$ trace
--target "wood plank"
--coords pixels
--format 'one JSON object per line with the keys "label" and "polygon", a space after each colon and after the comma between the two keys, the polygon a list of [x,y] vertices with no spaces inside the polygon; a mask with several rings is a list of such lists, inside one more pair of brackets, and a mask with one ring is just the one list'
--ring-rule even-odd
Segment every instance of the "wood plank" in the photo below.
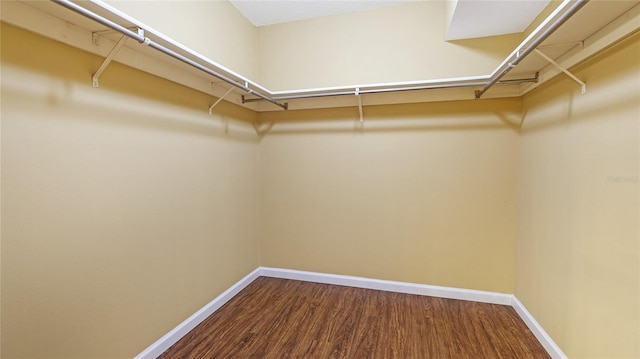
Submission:
{"label": "wood plank", "polygon": [[165,352],[158,358],[350,358],[492,358],[551,358],[510,306],[498,305],[332,285],[264,277],[260,277]]}

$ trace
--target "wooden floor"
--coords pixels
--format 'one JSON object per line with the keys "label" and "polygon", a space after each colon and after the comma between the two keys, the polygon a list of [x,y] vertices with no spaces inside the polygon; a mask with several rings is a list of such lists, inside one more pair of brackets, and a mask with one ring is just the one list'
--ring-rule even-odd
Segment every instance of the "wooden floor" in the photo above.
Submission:
{"label": "wooden floor", "polygon": [[160,358],[387,358],[474,358],[500,358],[517,359],[550,357],[511,307],[506,306],[338,286],[264,277],[260,277],[165,352]]}

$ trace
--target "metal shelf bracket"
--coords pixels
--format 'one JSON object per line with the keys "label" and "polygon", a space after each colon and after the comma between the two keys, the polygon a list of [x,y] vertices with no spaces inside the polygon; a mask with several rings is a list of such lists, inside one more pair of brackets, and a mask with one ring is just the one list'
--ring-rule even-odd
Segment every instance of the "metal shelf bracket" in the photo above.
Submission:
{"label": "metal shelf bracket", "polygon": [[[225,94],[218,98],[218,100],[208,108],[209,115],[212,115],[212,112],[215,107],[230,93],[233,91],[234,87],[232,87],[228,89],[228,90]],[[212,85],[213,87],[213,84]]]}
{"label": "metal shelf bracket", "polygon": [[539,55],[546,60],[555,67],[564,73],[577,83],[581,85],[581,93],[584,94],[586,93],[586,84],[569,71],[556,62],[552,59],[537,49],[533,50]]}
{"label": "metal shelf bracket", "polygon": [[[99,88],[99,79],[102,74],[111,62],[128,38],[126,35],[122,35],[122,36],[108,55],[98,69],[94,74],[92,78],[92,83],[94,88]],[[94,36],[94,45],[97,37]]]}

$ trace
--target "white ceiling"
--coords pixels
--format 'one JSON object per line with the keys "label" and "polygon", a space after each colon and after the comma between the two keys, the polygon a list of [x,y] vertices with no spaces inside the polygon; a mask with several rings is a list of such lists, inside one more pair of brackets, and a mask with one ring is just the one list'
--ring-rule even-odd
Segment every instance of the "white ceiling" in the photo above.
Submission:
{"label": "white ceiling", "polygon": [[230,0],[231,4],[245,17],[254,25],[258,27],[276,24],[339,14],[369,10],[387,6],[397,5],[410,2],[415,0],[331,0]]}
{"label": "white ceiling", "polygon": [[510,1],[506,0],[459,0],[456,4],[454,12],[447,31],[446,40],[453,40],[482,37],[523,32],[544,8],[549,4],[550,0],[514,0]]}
{"label": "white ceiling", "polygon": [[[523,32],[547,4],[551,0],[446,0],[456,4],[445,40],[454,40],[498,35]],[[319,17],[374,9],[389,6],[400,5],[414,1],[425,1],[423,0],[230,0],[231,4],[253,24],[258,27]]]}

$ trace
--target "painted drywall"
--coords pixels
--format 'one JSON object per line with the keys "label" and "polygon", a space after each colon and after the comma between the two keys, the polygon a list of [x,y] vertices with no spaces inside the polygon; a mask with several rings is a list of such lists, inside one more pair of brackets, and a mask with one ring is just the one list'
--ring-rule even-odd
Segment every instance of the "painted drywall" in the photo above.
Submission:
{"label": "painted drywall", "polygon": [[521,154],[519,176],[518,225],[515,294],[570,358],[640,358],[640,265],[639,198],[640,62],[640,37],[636,36],[574,70],[575,74],[587,83],[587,94],[581,95],[579,85],[563,77],[527,95],[524,100],[525,115],[521,135]]}
{"label": "painted drywall", "polygon": [[273,90],[288,90],[306,88],[435,79],[485,75],[491,73],[523,38],[519,34],[449,42],[444,41],[447,23],[447,3],[443,1],[418,1],[408,4],[367,11],[274,25],[259,28],[259,83]]}
{"label": "painted drywall", "polygon": [[258,118],[266,128],[271,121],[277,121],[260,143],[261,208],[260,225],[262,265],[267,266],[510,293],[514,287],[514,252],[518,131],[521,108],[520,99],[449,102],[386,106],[369,106],[364,109],[365,124],[358,122],[358,108],[261,113]]}
{"label": "painted drywall", "polygon": [[[2,229],[2,206],[0,205],[0,357],[2,354],[2,328],[1,324],[2,312],[2,277],[1,273],[2,263]],[[0,113],[0,204],[2,203],[2,168],[1,164],[2,154],[2,122],[1,111]],[[2,59],[2,46],[0,46],[0,59]],[[2,69],[0,66],[0,82],[1,80]],[[1,38],[1,32],[0,34],[0,40]],[[0,96],[2,95],[0,91]]]}
{"label": "painted drywall", "polygon": [[245,77],[255,81],[258,77],[258,30],[245,18],[227,1],[199,1],[195,0],[177,1],[116,1],[108,0],[107,3],[137,20],[227,68]]}
{"label": "painted drywall", "polygon": [[103,59],[3,24],[2,29],[1,148],[2,160],[2,262],[2,358],[132,358],[260,264],[256,237],[258,139],[250,123],[256,113],[222,102],[210,117],[206,109],[216,99],[113,62],[101,78],[100,89],[91,88],[91,75]]}

